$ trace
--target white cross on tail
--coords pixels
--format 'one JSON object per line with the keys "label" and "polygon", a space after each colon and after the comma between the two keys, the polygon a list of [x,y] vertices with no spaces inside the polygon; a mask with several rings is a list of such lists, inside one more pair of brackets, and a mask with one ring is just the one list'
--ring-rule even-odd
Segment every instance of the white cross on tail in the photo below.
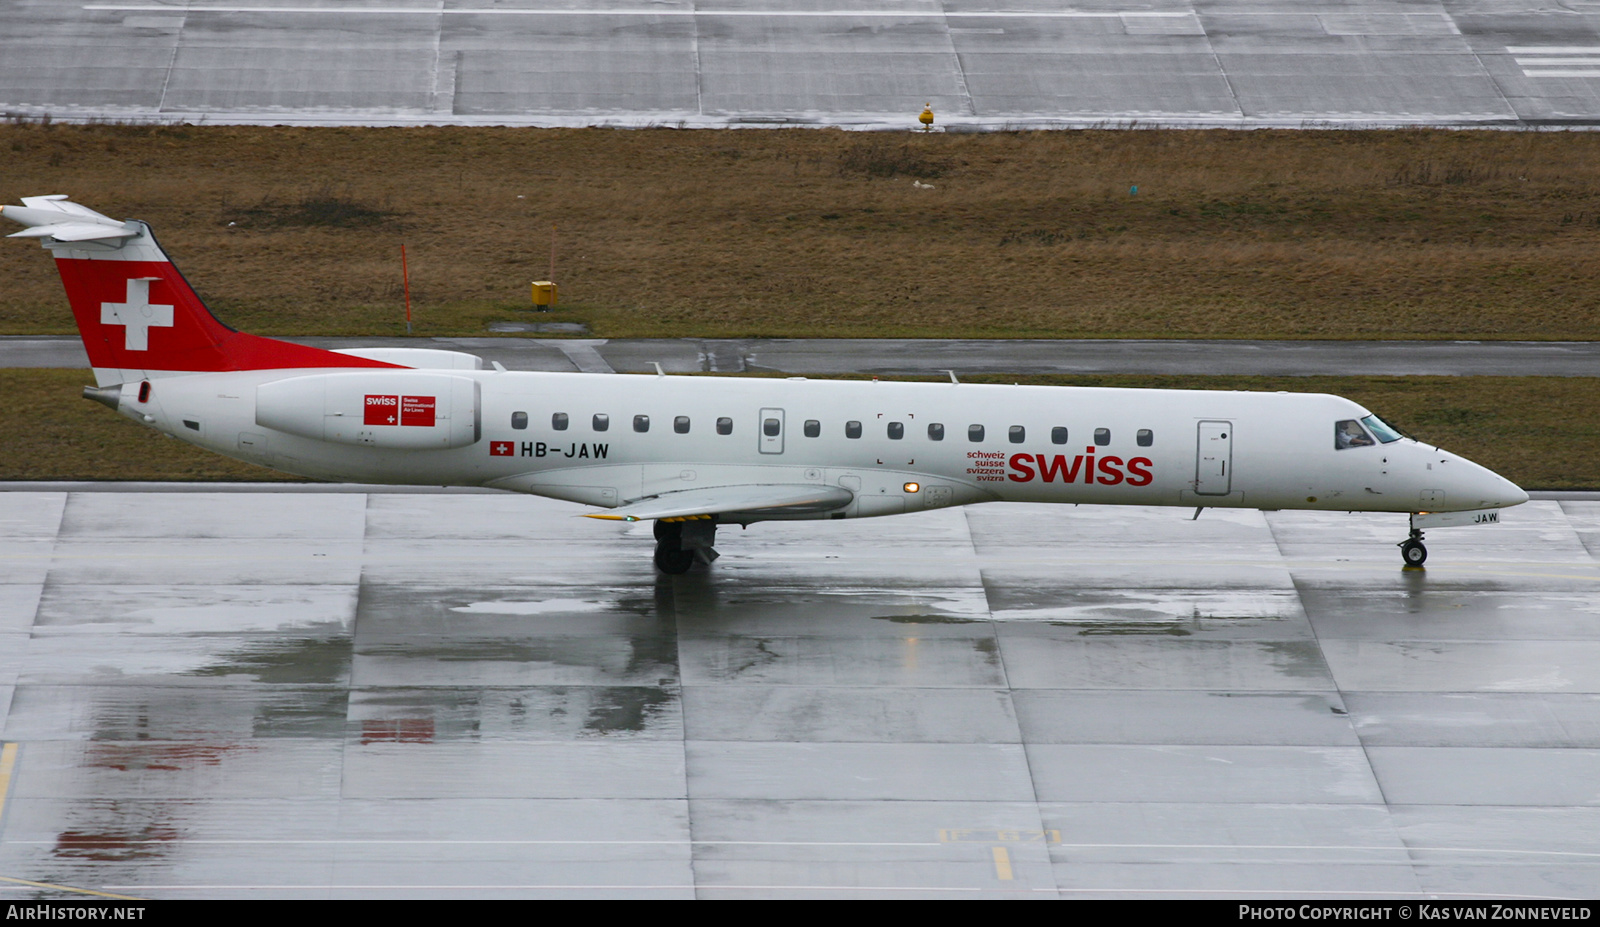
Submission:
{"label": "white cross on tail", "polygon": [[174,327],[174,307],[170,305],[151,304],[149,300],[149,288],[151,281],[161,278],[129,278],[127,282],[126,303],[102,303],[101,323],[105,325],[125,325],[125,349],[131,351],[148,351],[148,332],[151,327]]}

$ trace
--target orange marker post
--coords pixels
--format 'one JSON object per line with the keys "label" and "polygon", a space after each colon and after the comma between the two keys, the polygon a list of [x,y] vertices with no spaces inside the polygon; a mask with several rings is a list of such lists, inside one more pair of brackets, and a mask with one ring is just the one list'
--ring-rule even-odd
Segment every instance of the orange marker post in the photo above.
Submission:
{"label": "orange marker post", "polygon": [[405,246],[401,244],[403,286],[405,301],[407,334],[412,335],[412,321],[411,304],[409,292],[409,277]]}

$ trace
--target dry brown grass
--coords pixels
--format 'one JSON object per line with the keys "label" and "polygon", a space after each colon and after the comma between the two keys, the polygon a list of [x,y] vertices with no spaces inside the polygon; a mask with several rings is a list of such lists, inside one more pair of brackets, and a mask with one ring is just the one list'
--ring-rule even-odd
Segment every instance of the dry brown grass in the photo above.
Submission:
{"label": "dry brown grass", "polygon": [[[111,215],[145,218],[224,319],[262,333],[394,333],[401,330],[398,249],[408,244],[420,334],[475,333],[527,303],[527,281],[546,276],[550,226],[560,226],[557,276],[569,318],[588,320],[599,335],[811,335],[1600,338],[1600,136],[1594,133],[1113,131],[907,135],[817,131],[209,128],[0,126],[8,197],[60,191]],[[32,247],[14,243],[0,250],[7,292],[0,304],[0,332],[64,331],[70,322],[48,262]],[[372,212],[360,220],[329,224],[295,208],[323,196]]]}
{"label": "dry brown grass", "polygon": [[[1311,378],[1078,376],[987,378],[994,381],[1070,385],[1317,391],[1336,393],[1357,400],[1410,433],[1476,460],[1528,488],[1600,488],[1600,378],[1412,377],[1315,377]],[[6,454],[0,456],[0,480],[278,480],[294,478],[216,455],[162,436],[77,395],[93,376],[81,371],[0,369],[0,388],[9,399],[0,409],[0,433],[7,435]]]}

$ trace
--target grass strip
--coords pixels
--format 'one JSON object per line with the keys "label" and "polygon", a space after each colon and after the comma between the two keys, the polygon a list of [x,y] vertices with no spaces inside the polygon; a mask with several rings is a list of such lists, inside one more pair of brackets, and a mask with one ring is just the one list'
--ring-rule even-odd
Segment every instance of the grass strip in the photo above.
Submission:
{"label": "grass strip", "polygon": [[[403,335],[400,245],[407,245],[417,335],[481,335],[490,321],[583,321],[597,337],[1063,337],[1600,339],[1600,133],[1415,130],[1335,131],[1174,130],[896,134],[818,130],[724,131],[485,128],[338,128],[0,125],[8,197],[61,192],[111,216],[145,218],[219,316],[240,329],[268,334]],[[50,261],[21,241],[0,248],[0,333],[66,332],[71,324]],[[531,314],[529,282],[549,276],[553,235],[562,309],[549,317]]]}

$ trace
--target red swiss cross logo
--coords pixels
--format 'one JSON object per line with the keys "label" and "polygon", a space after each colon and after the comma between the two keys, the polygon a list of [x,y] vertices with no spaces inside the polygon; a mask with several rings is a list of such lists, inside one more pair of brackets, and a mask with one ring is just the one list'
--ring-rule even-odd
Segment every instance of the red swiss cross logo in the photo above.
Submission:
{"label": "red swiss cross logo", "polygon": [[490,445],[490,452],[491,456],[513,456],[513,442],[507,441],[492,441]]}

